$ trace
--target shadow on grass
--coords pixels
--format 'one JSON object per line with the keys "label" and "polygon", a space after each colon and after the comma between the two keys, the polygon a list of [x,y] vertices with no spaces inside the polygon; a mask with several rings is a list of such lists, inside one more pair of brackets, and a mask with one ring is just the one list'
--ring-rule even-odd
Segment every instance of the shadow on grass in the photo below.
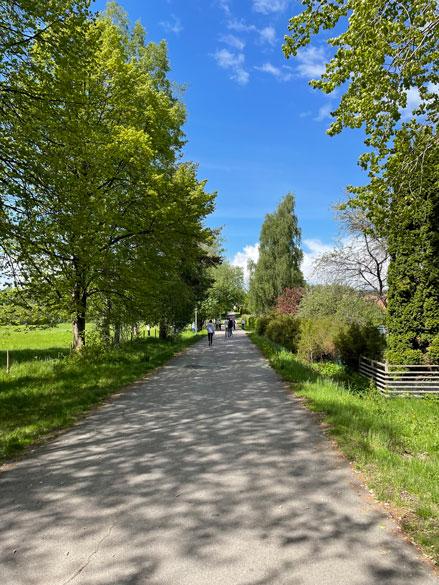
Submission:
{"label": "shadow on grass", "polygon": [[[46,432],[68,426],[80,415],[99,403],[114,391],[130,383],[164,363],[176,353],[198,339],[194,338],[165,341],[153,338],[141,339],[125,343],[119,347],[106,350],[92,346],[87,348],[80,354],[66,354],[58,359],[47,359],[51,350],[40,350],[39,354],[47,356],[45,360],[24,360],[25,355],[36,356],[36,351],[16,351],[24,357],[21,363],[15,362],[16,370],[13,364],[10,374],[0,373],[1,384],[0,397],[0,460],[16,455],[32,442],[39,441]],[[51,356],[59,357],[54,350]]]}
{"label": "shadow on grass", "polygon": [[[26,362],[39,361],[44,361],[62,358],[70,354],[70,349],[63,347],[50,347],[52,348],[38,349],[13,349],[9,351],[10,366],[17,363],[21,364]],[[6,368],[7,356],[7,352],[4,350],[0,350],[0,368]]]}
{"label": "shadow on grass", "polygon": [[330,381],[342,386],[349,392],[362,394],[370,391],[370,385],[369,381],[355,372],[349,370],[340,364],[329,362],[325,362],[307,363],[299,359],[289,351],[281,346],[272,342],[266,338],[253,333],[249,335],[253,341],[269,359],[273,367],[287,380],[293,383],[325,381]]}

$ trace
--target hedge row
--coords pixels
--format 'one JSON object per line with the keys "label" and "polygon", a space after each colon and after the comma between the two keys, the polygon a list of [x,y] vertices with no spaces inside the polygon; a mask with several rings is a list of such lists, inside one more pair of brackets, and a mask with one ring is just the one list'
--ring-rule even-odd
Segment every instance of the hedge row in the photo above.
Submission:
{"label": "hedge row", "polygon": [[281,345],[309,361],[338,360],[353,369],[357,369],[360,355],[375,359],[381,359],[385,346],[385,338],[374,324],[343,324],[333,319],[328,318],[302,319],[288,315],[273,314],[256,319],[255,324],[255,330],[258,335],[264,335],[272,341]]}

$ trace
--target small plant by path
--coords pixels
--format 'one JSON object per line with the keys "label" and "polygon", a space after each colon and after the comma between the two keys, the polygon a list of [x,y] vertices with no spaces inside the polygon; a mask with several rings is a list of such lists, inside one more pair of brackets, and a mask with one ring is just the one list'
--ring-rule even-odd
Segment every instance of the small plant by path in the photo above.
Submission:
{"label": "small plant by path", "polygon": [[363,474],[370,490],[389,510],[409,536],[435,564],[439,564],[439,400],[435,398],[385,398],[375,391],[360,376],[348,374],[341,365],[333,364],[307,364],[298,360],[294,354],[256,334],[250,334],[250,338],[262,351],[274,369],[288,382],[296,395],[303,397],[311,410],[322,413],[332,435],[344,453]]}
{"label": "small plant by path", "polygon": [[20,343],[15,344],[13,363],[9,374],[4,367],[0,370],[0,463],[20,454],[26,447],[46,440],[51,432],[70,426],[79,417],[123,386],[132,382],[169,360],[173,355],[199,339],[201,335],[185,333],[174,341],[164,341],[151,337],[125,343],[117,348],[106,349],[90,347],[80,354],[69,355],[63,342],[63,332],[52,330],[54,340],[50,341],[50,331],[29,333],[26,345],[20,348]]}

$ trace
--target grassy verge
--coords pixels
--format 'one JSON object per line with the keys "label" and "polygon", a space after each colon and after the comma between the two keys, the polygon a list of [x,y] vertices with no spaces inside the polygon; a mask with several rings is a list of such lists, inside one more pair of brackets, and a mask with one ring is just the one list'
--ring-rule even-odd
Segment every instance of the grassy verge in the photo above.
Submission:
{"label": "grassy verge", "polygon": [[7,374],[4,365],[5,353],[0,346],[0,462],[17,455],[30,445],[43,441],[50,432],[69,426],[80,416],[116,390],[140,377],[149,371],[163,364],[175,354],[201,337],[187,332],[175,341],[162,341],[153,337],[140,339],[122,344],[119,348],[108,349],[88,348],[80,355],[69,355],[68,346],[70,335],[66,336],[62,326],[54,329],[27,333],[19,329],[15,335],[5,336],[3,327],[0,332],[1,345],[14,349],[11,370]]}
{"label": "grassy verge", "polygon": [[314,411],[322,413],[331,433],[344,453],[363,474],[369,487],[380,501],[387,502],[389,508],[405,531],[435,563],[439,563],[439,400],[432,398],[419,399],[402,397],[387,399],[377,393],[359,376],[351,376],[336,364],[304,364],[296,356],[266,339],[255,334],[250,334],[251,339],[262,351],[274,369],[286,380],[291,383],[295,394],[304,397],[309,408]]}

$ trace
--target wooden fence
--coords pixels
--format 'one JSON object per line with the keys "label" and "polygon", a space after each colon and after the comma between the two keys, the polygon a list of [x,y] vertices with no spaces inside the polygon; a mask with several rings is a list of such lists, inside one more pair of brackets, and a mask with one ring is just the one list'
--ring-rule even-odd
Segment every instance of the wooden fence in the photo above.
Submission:
{"label": "wooden fence", "polygon": [[418,395],[439,394],[439,365],[391,365],[366,358],[361,356],[359,369],[361,374],[373,380],[380,392],[387,395],[394,395],[407,394]]}

